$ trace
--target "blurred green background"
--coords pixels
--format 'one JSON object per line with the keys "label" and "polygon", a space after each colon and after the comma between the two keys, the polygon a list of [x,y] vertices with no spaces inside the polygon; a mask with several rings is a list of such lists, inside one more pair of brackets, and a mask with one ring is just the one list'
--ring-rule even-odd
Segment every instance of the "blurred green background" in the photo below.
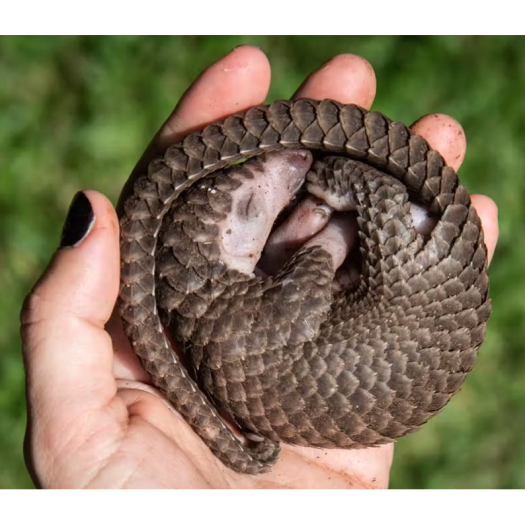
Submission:
{"label": "blurred green background", "polygon": [[499,206],[501,235],[490,272],[493,313],[476,368],[446,410],[418,432],[397,443],[390,487],[396,488],[525,488],[525,321],[525,272],[521,273],[525,259],[524,229],[525,61],[525,39],[518,37],[386,37],[0,37],[0,488],[33,487],[21,456],[25,425],[24,377],[20,350],[18,313],[24,297],[44,268],[59,241],[62,223],[71,199],[78,188],[95,188],[114,201],[140,154],[187,87],[203,69],[241,43],[252,43],[261,47],[271,60],[273,83],[268,99],[289,98],[307,74],[337,53],[350,52],[362,55],[374,66],[379,86],[374,108],[408,124],[427,112],[447,113],[462,123],[468,139],[467,158],[459,173],[471,192],[489,194]]}

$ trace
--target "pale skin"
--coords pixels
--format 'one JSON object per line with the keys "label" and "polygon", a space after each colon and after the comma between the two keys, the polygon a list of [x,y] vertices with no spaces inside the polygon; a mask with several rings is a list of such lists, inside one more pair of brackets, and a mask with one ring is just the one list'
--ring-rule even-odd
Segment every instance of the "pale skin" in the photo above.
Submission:
{"label": "pale skin", "polygon": [[[27,299],[21,314],[23,347],[27,378],[28,423],[25,446],[26,462],[36,486],[47,488],[387,488],[393,456],[393,445],[355,451],[333,451],[284,446],[279,461],[270,473],[258,476],[239,475],[223,466],[177,414],[150,385],[150,380],[131,351],[114,310],[119,286],[119,232],[116,212],[108,199],[96,191],[87,191],[95,216],[94,226],[79,246],[57,251],[45,272]],[[270,83],[270,64],[262,51],[249,45],[234,50],[209,68],[195,81],[151,143],[138,165],[144,165],[155,151],[212,121],[261,103],[266,99]],[[293,97],[327,98],[371,108],[376,90],[376,79],[371,65],[358,55],[338,55],[309,76]],[[466,140],[461,126],[450,117],[443,115],[426,115],[411,126],[443,155],[449,165],[458,170],[465,156]],[[497,208],[492,200],[482,195],[473,195],[472,200],[481,218],[490,260],[494,251],[498,235]]]}

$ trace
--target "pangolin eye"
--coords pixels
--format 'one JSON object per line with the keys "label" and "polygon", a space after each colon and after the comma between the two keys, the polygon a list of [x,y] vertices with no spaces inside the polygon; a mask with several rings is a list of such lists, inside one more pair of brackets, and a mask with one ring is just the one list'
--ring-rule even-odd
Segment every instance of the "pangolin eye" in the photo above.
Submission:
{"label": "pangolin eye", "polygon": [[264,210],[263,204],[260,199],[255,192],[251,192],[245,197],[240,200],[237,206],[236,212],[240,220],[247,222],[253,220],[258,219]]}

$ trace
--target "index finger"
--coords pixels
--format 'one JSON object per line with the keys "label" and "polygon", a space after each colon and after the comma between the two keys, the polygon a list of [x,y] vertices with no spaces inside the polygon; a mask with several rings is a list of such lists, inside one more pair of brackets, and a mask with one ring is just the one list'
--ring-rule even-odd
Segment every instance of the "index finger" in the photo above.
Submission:
{"label": "index finger", "polygon": [[119,213],[123,200],[131,193],[133,184],[145,170],[149,161],[169,144],[177,141],[190,132],[233,113],[243,111],[253,106],[263,103],[269,91],[271,75],[269,62],[266,56],[258,47],[243,45],[236,48],[204,71],[187,90],[171,114],[149,144],[122,190],[117,209]]}

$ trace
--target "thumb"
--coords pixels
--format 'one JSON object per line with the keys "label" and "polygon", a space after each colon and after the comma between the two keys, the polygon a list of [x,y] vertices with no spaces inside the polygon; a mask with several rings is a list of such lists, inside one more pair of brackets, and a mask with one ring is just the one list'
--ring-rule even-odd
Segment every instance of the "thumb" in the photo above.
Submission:
{"label": "thumb", "polygon": [[119,237],[117,216],[109,200],[99,193],[92,191],[78,193],[73,199],[63,231],[61,244],[45,272],[26,299],[21,314],[21,330],[27,381],[27,392],[29,412],[33,427],[43,420],[47,427],[59,432],[67,427],[82,414],[105,405],[114,397],[116,390],[112,369],[113,354],[111,340],[104,327],[115,305],[119,286]]}

